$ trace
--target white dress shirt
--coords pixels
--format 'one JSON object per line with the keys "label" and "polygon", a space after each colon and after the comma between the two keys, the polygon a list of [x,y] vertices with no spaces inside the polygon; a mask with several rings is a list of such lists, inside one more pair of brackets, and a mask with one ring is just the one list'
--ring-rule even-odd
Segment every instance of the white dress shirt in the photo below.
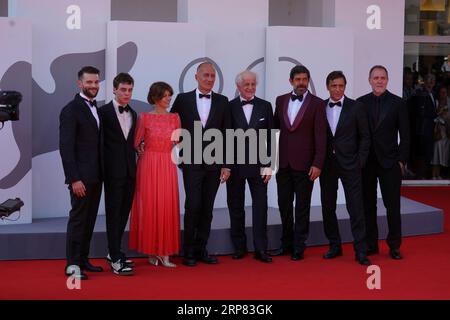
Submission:
{"label": "white dress shirt", "polygon": [[[303,94],[303,98],[301,102],[298,100],[297,99],[293,101],[291,100],[293,99],[289,98],[288,111],[288,115],[290,122],[291,126],[293,124],[297,116],[298,112],[299,112],[308,93],[308,91],[307,91]],[[292,95],[296,95],[293,90],[291,94]]]}
{"label": "white dress shirt", "polygon": [[[344,95],[339,101],[335,101],[330,98],[326,108],[327,118],[329,125],[333,135],[334,136],[336,131],[337,125],[338,124],[344,101]],[[337,106],[337,105],[332,108],[330,107],[329,103],[335,103],[340,101],[341,103],[341,107]]]}
{"label": "white dress shirt", "polygon": [[[250,122],[251,117],[253,109],[253,105],[251,104],[244,104],[246,105],[242,105],[243,110],[245,115],[246,121],[247,119],[247,124],[251,123]],[[241,96],[240,95],[240,100],[243,101],[247,100],[245,99]],[[254,99],[254,96],[250,99],[250,100]]]}
{"label": "white dress shirt", "polygon": [[[132,116],[131,112],[125,112],[121,113],[119,112],[119,108],[120,104],[114,99],[112,100],[114,107],[114,109],[121,127],[124,136],[126,141],[128,137],[129,132],[132,126]],[[124,107],[126,106],[121,106]]]}
{"label": "white dress shirt", "polygon": [[210,112],[211,106],[212,94],[212,92],[206,93],[210,95],[211,95],[211,99],[203,98],[199,99],[199,94],[201,94],[201,93],[197,87],[196,92],[196,98],[197,108],[200,118],[203,127],[205,127],[207,122],[208,117]]}
{"label": "white dress shirt", "polygon": [[[100,128],[100,122],[99,117],[97,112],[97,108],[95,106],[91,106],[91,104],[89,102],[85,101],[86,104],[89,108],[97,123],[98,128]],[[80,96],[86,100],[92,101],[91,100],[85,96],[83,92],[80,92]]]}

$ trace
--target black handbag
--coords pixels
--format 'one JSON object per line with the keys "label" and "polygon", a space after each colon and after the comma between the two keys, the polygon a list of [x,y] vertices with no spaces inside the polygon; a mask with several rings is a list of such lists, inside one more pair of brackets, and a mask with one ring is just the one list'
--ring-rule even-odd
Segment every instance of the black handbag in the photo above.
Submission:
{"label": "black handbag", "polygon": [[17,198],[13,199],[9,199],[4,202],[0,204],[0,217],[7,217],[14,212],[20,210],[20,209],[24,204],[24,203],[20,198]]}

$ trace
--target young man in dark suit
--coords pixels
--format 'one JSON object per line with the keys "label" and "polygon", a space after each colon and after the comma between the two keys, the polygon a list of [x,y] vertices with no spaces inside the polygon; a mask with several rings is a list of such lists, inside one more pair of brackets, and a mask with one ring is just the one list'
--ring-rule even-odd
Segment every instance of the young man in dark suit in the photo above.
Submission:
{"label": "young man in dark suit", "polygon": [[[384,66],[376,65],[369,71],[369,82],[373,91],[357,99],[365,105],[367,111],[372,141],[367,164],[363,171],[363,191],[368,255],[379,253],[378,240],[377,215],[377,180],[379,181],[383,200],[386,210],[389,231],[387,237],[387,243],[390,249],[389,254],[393,260],[403,259],[400,253],[401,235],[400,191],[402,176],[405,164],[408,158],[409,144],[410,146],[408,111],[403,100],[387,90],[388,78],[388,71]],[[400,142],[397,141],[400,135]]]}
{"label": "young man in dark suit", "polygon": [[103,125],[104,138],[103,142],[104,158],[105,209],[109,253],[107,259],[110,264],[112,272],[119,275],[129,275],[133,274],[132,261],[127,259],[121,248],[122,239],[132,205],[135,188],[136,174],[136,153],[134,147],[134,136],[137,114],[129,105],[132,96],[134,81],[128,73],[120,73],[113,79],[113,90],[115,97],[112,101],[99,109],[99,115]]}
{"label": "young man in dark suit", "polygon": [[[280,250],[272,255],[283,255],[292,252],[291,259],[295,261],[303,259],[306,241],[309,231],[311,198],[314,180],[319,177],[324,163],[326,150],[326,121],[324,101],[308,91],[308,87],[310,79],[310,72],[306,67],[298,65],[291,69],[289,80],[293,88],[292,92],[277,97],[275,115],[274,114],[275,127],[280,129],[279,146],[279,169],[276,175],[278,194],[278,203],[282,224],[282,246]],[[295,215],[293,208],[294,195],[296,200]]]}
{"label": "young man in dark suit", "polygon": [[83,280],[89,277],[82,271],[100,272],[104,270],[100,267],[93,266],[88,259],[90,244],[97,215],[102,188],[101,151],[101,120],[98,115],[95,97],[99,89],[99,70],[94,67],[86,66],[79,71],[77,84],[82,92],[75,95],[74,99],[63,108],[60,114],[60,150],[65,176],[65,182],[68,186],[70,193],[72,209],[70,211],[67,229],[66,252],[67,258],[66,275],[76,277]]}
{"label": "young man in dark suit", "polygon": [[342,255],[341,240],[336,212],[336,206],[338,186],[338,180],[340,179],[344,188],[347,209],[350,216],[351,229],[354,240],[355,259],[362,265],[371,265],[366,255],[365,230],[362,191],[362,175],[361,171],[366,162],[370,145],[370,134],[367,119],[363,105],[345,96],[346,80],[345,75],[340,71],[333,71],[327,76],[326,83],[330,96],[326,101],[326,113],[328,125],[327,154],[324,166],[320,176],[321,200],[324,230],[330,244],[329,251],[324,254],[324,259],[332,259]]}
{"label": "young man in dark suit", "polygon": [[[267,254],[267,213],[268,207],[267,186],[272,174],[269,161],[263,164],[260,158],[261,153],[270,158],[271,142],[271,131],[274,127],[273,120],[273,111],[270,103],[255,96],[257,81],[257,77],[254,72],[246,70],[238,74],[236,78],[236,84],[240,95],[230,102],[232,128],[244,135],[248,134],[251,137],[233,141],[235,160],[232,167],[233,175],[227,180],[227,199],[230,216],[231,236],[235,251],[232,257],[236,259],[242,259],[247,253],[247,241],[245,233],[245,185],[247,180],[252,196],[252,212],[254,252],[254,258],[263,262],[269,263],[273,261]],[[265,130],[265,137],[260,131]]]}
{"label": "young man in dark suit", "polygon": [[[215,82],[216,72],[211,62],[203,62],[198,67],[195,77],[198,84],[198,88],[190,92],[178,94],[175,100],[171,111],[179,114],[182,128],[188,131],[191,137],[191,147],[189,160],[183,149],[181,168],[183,173],[184,188],[186,195],[185,205],[183,247],[184,253],[183,265],[194,266],[200,261],[209,264],[217,264],[219,259],[208,254],[206,247],[210,232],[214,202],[219,185],[227,180],[230,175],[230,168],[225,164],[225,153],[219,161],[205,161],[203,154],[205,150],[211,142],[203,141],[203,133],[210,129],[218,129],[225,138],[225,130],[231,127],[229,107],[227,97],[212,91]],[[201,136],[194,136],[195,127],[199,129]],[[199,146],[198,151],[194,146]]]}

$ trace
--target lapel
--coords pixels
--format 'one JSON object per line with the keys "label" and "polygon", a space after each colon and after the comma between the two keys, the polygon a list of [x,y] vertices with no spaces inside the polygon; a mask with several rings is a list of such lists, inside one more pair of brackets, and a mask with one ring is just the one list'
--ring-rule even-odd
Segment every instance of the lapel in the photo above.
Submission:
{"label": "lapel", "polygon": [[[94,126],[97,131],[99,130],[99,127],[95,118],[90,110],[90,108],[86,103],[84,99],[78,94],[76,94],[75,99],[78,103],[80,105],[80,109],[81,111],[90,123]],[[101,126],[100,117],[99,119],[100,124]]]}
{"label": "lapel", "polygon": [[200,118],[197,107],[197,102],[196,104],[197,99],[196,94],[196,90],[194,90],[190,92],[187,97],[188,101],[187,102],[188,105],[192,106],[192,110],[191,111],[194,119],[192,120],[197,121],[201,121]]}
{"label": "lapel", "polygon": [[132,133],[134,133],[136,125],[137,117],[137,116],[136,112],[132,109],[131,110],[131,106],[130,105],[130,110],[132,117],[132,125],[130,129],[128,134],[127,141],[132,137]]}
{"label": "lapel", "polygon": [[241,105],[241,101],[239,95],[233,102],[232,106],[233,110],[233,114],[235,115],[235,120],[237,123],[237,128],[247,129],[249,125],[246,120],[244,111]]}
{"label": "lapel", "polygon": [[292,93],[289,93],[284,95],[282,103],[282,111],[283,117],[285,124],[289,131],[291,131],[291,126],[288,115],[288,109],[289,101],[291,94]]}
{"label": "lapel", "polygon": [[308,90],[308,93],[304,101],[303,102],[302,106],[297,114],[297,115],[292,126],[291,131],[295,131],[301,122],[310,104],[311,100],[311,94]]}
{"label": "lapel", "polygon": [[333,137],[332,131],[330,126],[327,114],[327,110],[329,101],[329,98],[325,100],[325,115],[327,119],[326,118],[327,126],[327,132],[329,136]]}
{"label": "lapel", "polygon": [[256,128],[257,124],[258,120],[259,121],[261,113],[261,107],[257,100],[256,96],[254,99],[254,103],[252,113],[250,118],[250,122],[248,126],[251,128]]}
{"label": "lapel", "polygon": [[350,103],[351,103],[347,97],[344,97],[343,103],[341,111],[338,122],[336,127],[335,136],[337,135],[339,131],[346,119],[350,111],[349,108],[352,108],[350,107]]}
{"label": "lapel", "polygon": [[112,100],[108,105],[105,106],[106,110],[105,111],[107,117],[111,117],[110,118],[112,121],[112,123],[115,128],[115,132],[116,132],[120,133],[121,137],[125,139],[121,128],[120,123],[114,109],[114,106]]}
{"label": "lapel", "polygon": [[211,105],[207,120],[205,126],[206,129],[210,124],[215,115],[217,109],[215,101],[216,103],[216,95],[215,93],[211,91]]}

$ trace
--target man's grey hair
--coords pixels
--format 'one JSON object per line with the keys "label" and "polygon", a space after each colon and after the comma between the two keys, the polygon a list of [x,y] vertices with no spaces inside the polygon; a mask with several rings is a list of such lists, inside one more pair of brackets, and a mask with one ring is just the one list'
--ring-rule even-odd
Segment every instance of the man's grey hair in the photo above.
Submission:
{"label": "man's grey hair", "polygon": [[257,85],[258,81],[258,75],[254,72],[249,70],[245,70],[241,72],[236,76],[235,81],[236,85],[240,85],[244,81],[244,77],[246,76],[250,76],[255,78],[256,82]]}

